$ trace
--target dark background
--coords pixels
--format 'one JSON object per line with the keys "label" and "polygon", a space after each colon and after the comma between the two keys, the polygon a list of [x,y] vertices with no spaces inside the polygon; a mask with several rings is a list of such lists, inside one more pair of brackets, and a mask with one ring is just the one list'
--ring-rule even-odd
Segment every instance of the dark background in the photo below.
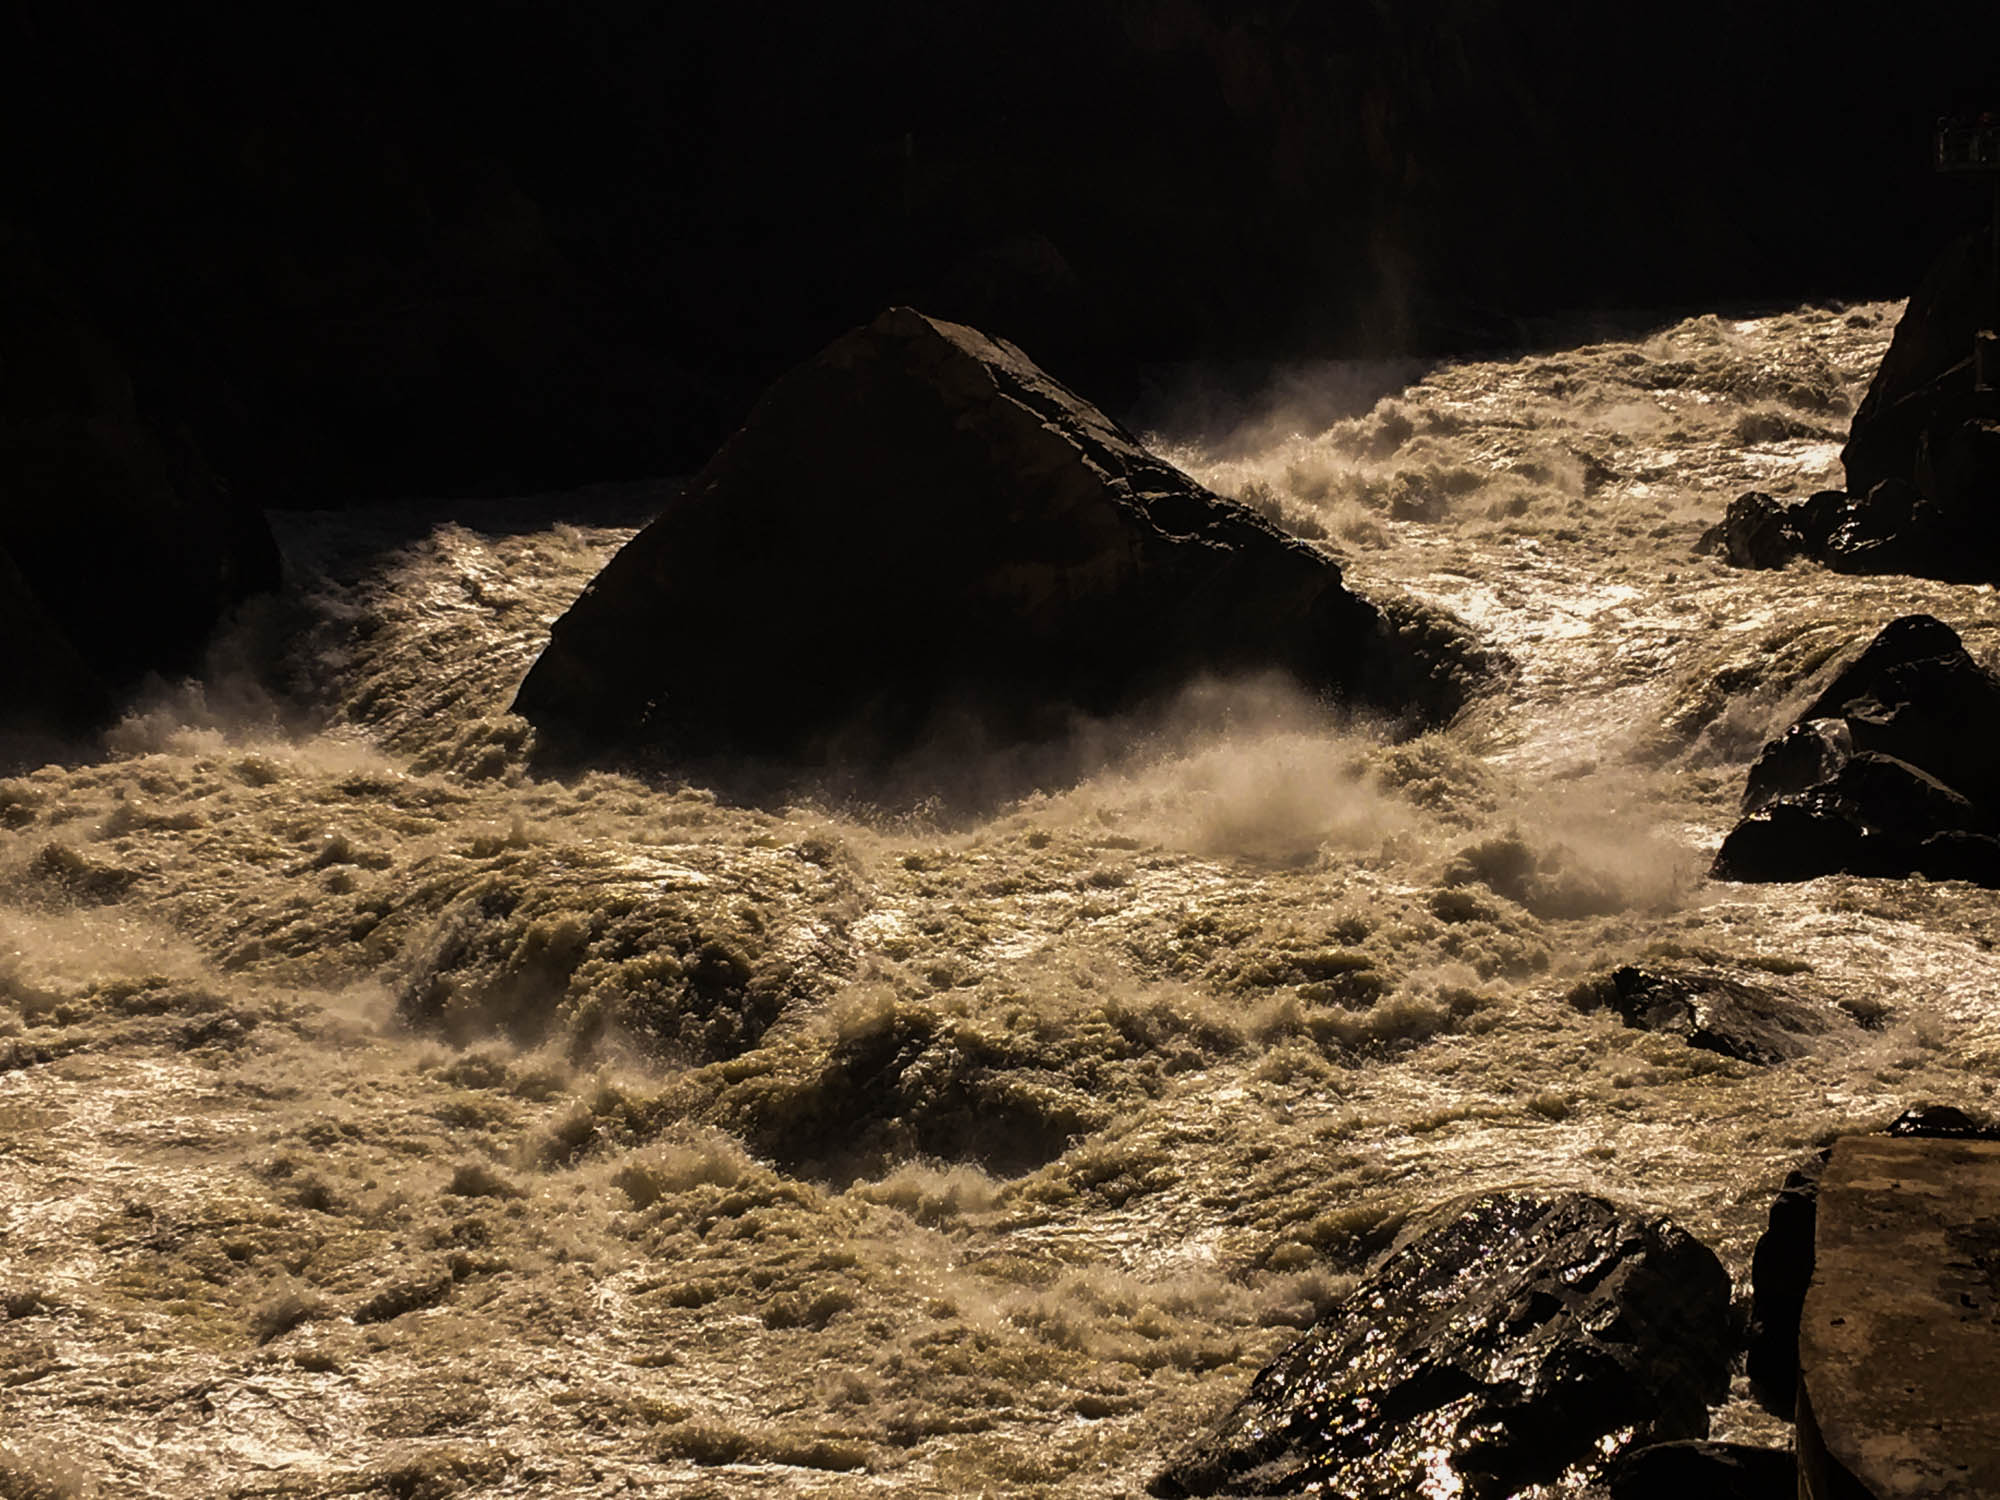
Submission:
{"label": "dark background", "polygon": [[1981,200],[1928,171],[1931,120],[1994,82],[2000,7],[1694,4],[1675,7],[1377,0],[1327,4],[1080,0],[1067,4],[664,5],[598,0],[297,7],[121,0],[28,0],[0,11],[5,100],[0,246],[13,395],[67,381],[68,399],[137,422],[243,505],[343,503],[373,497],[521,492],[695,466],[775,373],[896,300],[1003,335],[1111,410],[1129,409],[1162,364],[1487,349],[1529,341],[1549,323],[1906,294],[1949,229],[1977,219]]}

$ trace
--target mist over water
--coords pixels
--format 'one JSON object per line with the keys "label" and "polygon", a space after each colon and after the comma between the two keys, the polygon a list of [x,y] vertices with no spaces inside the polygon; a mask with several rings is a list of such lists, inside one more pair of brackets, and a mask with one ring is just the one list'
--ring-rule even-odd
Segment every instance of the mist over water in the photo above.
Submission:
{"label": "mist over water", "polygon": [[[1422,1209],[1496,1184],[1574,1185],[1678,1216],[1742,1274],[1771,1192],[1802,1148],[1926,1098],[1990,1107],[2000,1054],[1995,893],[1913,879],[1738,888],[1705,880],[1750,759],[1830,659],[1900,613],[1935,612],[1990,659],[1997,617],[1990,589],[1817,572],[1736,573],[1692,554],[1697,535],[1744,488],[1803,494],[1838,479],[1837,448],[1898,309],[1872,306],[1678,324],[1645,338],[1435,370],[1375,401],[1292,388],[1232,429],[1149,439],[1188,471],[1335,553],[1354,587],[1446,606],[1507,659],[1497,688],[1449,729],[1409,740],[1271,681],[1204,683],[1132,720],[1087,725],[1046,764],[949,745],[894,787],[792,785],[790,799],[746,803],[699,781],[529,774],[529,729],[505,709],[553,620],[667,493],[640,488],[431,514],[422,506],[280,516],[288,594],[243,620],[206,681],[146,693],[106,741],[0,783],[0,1463],[0,1492],[120,1495],[1114,1493],[1136,1488]],[[1575,1009],[1570,988],[1615,963],[1700,961],[1780,987],[1829,1021],[1812,1056],[1761,1069]],[[1775,1437],[1737,1400],[1717,1435]]]}

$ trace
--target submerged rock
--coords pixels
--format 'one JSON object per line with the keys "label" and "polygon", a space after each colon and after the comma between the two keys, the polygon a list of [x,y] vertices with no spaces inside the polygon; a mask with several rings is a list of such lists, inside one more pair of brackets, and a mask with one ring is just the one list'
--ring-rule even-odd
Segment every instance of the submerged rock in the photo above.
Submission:
{"label": "submerged rock", "polygon": [[1360,700],[1425,723],[1448,717],[1463,701],[1474,667],[1462,641],[1396,620],[1347,590],[1333,560],[1166,464],[1010,345],[901,307],[846,335],[772,386],[736,435],[662,515],[620,552],[557,624],[514,703],[556,758],[637,750],[690,758],[749,755],[863,762],[888,758],[955,727],[1004,741],[1057,737],[1077,715],[1116,712],[1204,673],[1285,671],[1312,692]]}
{"label": "submerged rock", "polygon": [[1804,1055],[1829,1027],[1828,1019],[1808,1006],[1760,987],[1707,970],[1647,970],[1628,965],[1578,986],[1569,997],[1579,1009],[1610,1008],[1628,1027],[1681,1036],[1689,1045],[1755,1064],[1772,1064]]}
{"label": "submerged rock", "polygon": [[2000,730],[2000,678],[1974,661],[1949,626],[1919,614],[1893,621],[1847,664],[1781,736],[1767,745],[1748,775],[1744,800],[1746,816],[1724,841],[1711,871],[1717,878],[1747,881],[1801,880],[1838,872],[1888,876],[1916,874],[2000,886],[2000,772],[1988,750]]}
{"label": "submerged rock", "polygon": [[1712,1253],[1668,1220],[1647,1220],[1593,1196],[1517,1191],[1480,1197],[1394,1252],[1336,1308],[1255,1377],[1249,1396],[1203,1441],[1154,1481],[1155,1495],[1326,1493],[1361,1500],[1453,1493],[1489,1500],[1600,1462],[1625,1443],[1705,1435],[1708,1405],[1725,1393],[1731,1348],[1728,1276]]}

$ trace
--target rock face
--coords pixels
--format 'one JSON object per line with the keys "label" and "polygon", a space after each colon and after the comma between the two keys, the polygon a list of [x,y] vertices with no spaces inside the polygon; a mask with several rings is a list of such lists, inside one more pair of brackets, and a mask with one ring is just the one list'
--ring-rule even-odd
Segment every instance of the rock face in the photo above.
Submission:
{"label": "rock face", "polygon": [[1822,1014],[1794,1000],[1719,973],[1698,969],[1664,970],[1625,966],[1578,986],[1569,997],[1579,1009],[1610,1008],[1628,1027],[1681,1036],[1688,1045],[1757,1064],[1772,1064],[1805,1055],[1831,1024]]}
{"label": "rock face", "polygon": [[1311,691],[1355,697],[1430,722],[1456,710],[1470,673],[1468,653],[1446,640],[1421,640],[1345,589],[1334,562],[1159,460],[1009,345],[906,309],[892,309],[777,382],[738,433],[660,517],[621,551],[560,620],[514,703],[556,753],[653,750],[677,756],[745,755],[866,760],[897,752],[956,717],[1004,740],[1059,733],[1073,714],[1113,712],[1202,672],[1288,671]]}
{"label": "rock face", "polygon": [[1725,840],[1713,865],[1715,878],[1748,881],[1800,880],[1837,872],[1892,876],[1914,874],[2000,886],[2000,770],[1987,749],[2000,731],[2000,679],[1974,662],[1950,627],[1927,615],[1893,620],[1847,665],[1779,738],[1767,746],[1747,778],[1744,819]]}
{"label": "rock face", "polygon": [[[1750,1318],[1747,1333],[1747,1371],[1753,1393],[1770,1412],[1790,1420],[1796,1409],[1800,1318],[1814,1273],[1819,1190],[1830,1152],[1823,1149],[1787,1176],[1769,1211],[1767,1226],[1753,1253]],[[1892,1138],[2000,1141],[2000,1132],[1949,1106],[1925,1105],[1906,1110],[1885,1132]]]}
{"label": "rock face", "polygon": [[[1975,392],[1975,339],[2000,321],[1992,280],[1990,238],[1983,234],[1952,242],[1913,295],[1863,402],[1855,414],[1843,456],[1849,491],[1825,491],[1790,505],[1758,491],[1732,501],[1721,523],[1703,537],[1699,549],[1744,568],[1778,568],[1803,557],[1849,573],[1903,573],[1955,581],[1989,581],[2000,576],[2000,400]],[[2000,350],[1990,357],[2000,373]]]}
{"label": "rock face", "polygon": [[1511,1192],[1482,1197],[1393,1253],[1342,1303],[1256,1377],[1249,1394],[1212,1435],[1171,1466],[1152,1486],[1158,1496],[1321,1493],[1368,1500],[1450,1493],[1491,1500],[1549,1480],[1572,1466],[1599,1463],[1622,1442],[1700,1436],[1707,1431],[1707,1406],[1725,1391],[1731,1348],[1728,1277],[1711,1252],[1666,1220],[1644,1220],[1594,1197]]}
{"label": "rock face", "polygon": [[1995,1350],[2000,1347],[2000,1143],[1848,1136],[1835,1143],[1820,1189],[1816,1263],[1801,1322],[1798,1422],[1800,1494],[1818,1500],[1857,1495],[1879,1500],[1971,1500],[2000,1493],[2000,1425],[1994,1421]]}
{"label": "rock face", "polygon": [[[1887,29],[1860,7],[1818,29],[1716,0],[1678,7],[1673,28],[1633,28],[1614,15],[1453,0],[1418,13],[1388,0],[1327,9],[1196,0],[970,8],[894,0],[770,16],[757,7],[526,0],[479,15],[374,0],[246,17],[209,0],[168,8],[138,0],[71,0],[8,23],[0,130],[25,143],[63,119],[61,148],[10,152],[1,203],[75,272],[94,320],[162,377],[211,462],[243,490],[297,504],[546,488],[687,469],[710,453],[768,381],[840,329],[902,299],[1002,332],[1121,401],[1151,361],[1306,355],[1520,338],[1519,314],[1898,290],[1908,245],[1945,217],[1907,134],[1947,99],[1954,70],[1976,84],[2000,27],[1980,6]],[[1636,99],[1689,90],[1710,102],[1671,131],[1584,129],[1609,78]],[[1872,83],[1836,113],[1794,103],[1848,62],[1865,31]],[[1787,202],[1773,202],[1770,162],[1786,162]],[[979,58],[977,79],[941,60]]]}

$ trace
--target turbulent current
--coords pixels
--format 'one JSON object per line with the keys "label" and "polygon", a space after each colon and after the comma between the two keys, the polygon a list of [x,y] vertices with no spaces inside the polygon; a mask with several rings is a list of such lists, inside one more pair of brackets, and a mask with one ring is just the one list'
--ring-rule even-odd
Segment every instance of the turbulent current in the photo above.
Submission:
{"label": "turbulent current", "polygon": [[[1820,572],[1735,573],[1694,548],[1729,499],[1750,487],[1799,496],[1838,481],[1837,449],[1899,310],[1868,306],[1684,322],[1643,339],[1446,367],[1324,430],[1295,432],[1288,412],[1209,446],[1150,438],[1175,463],[1338,555],[1357,590],[1418,596],[1456,612],[1507,663],[1495,689],[1448,730],[1405,741],[1268,683],[1196,684],[1177,710],[1094,727],[1092,772],[995,807],[902,797],[739,807],[699,785],[530,775],[510,698],[556,617],[666,493],[635,488],[485,505],[279,515],[288,592],[237,624],[204,683],[156,687],[100,745],[0,784],[0,1496],[1130,1493],[1348,1286],[1412,1213],[1488,1185],[1575,1186],[1679,1218],[1742,1276],[1772,1192],[1802,1150],[1925,1099],[1991,1108],[2000,1066],[2000,895],[1958,884],[1835,877],[1784,887],[1707,880],[1757,747],[1789,719],[1818,669],[1901,613],[1934,612],[1990,660],[2000,619],[1990,589]],[[1759,1068],[1575,1007],[1571,990],[1610,965],[1693,960],[1774,985],[1827,1019],[1810,1056]],[[1716,1434],[1783,1441],[1738,1391]]]}

